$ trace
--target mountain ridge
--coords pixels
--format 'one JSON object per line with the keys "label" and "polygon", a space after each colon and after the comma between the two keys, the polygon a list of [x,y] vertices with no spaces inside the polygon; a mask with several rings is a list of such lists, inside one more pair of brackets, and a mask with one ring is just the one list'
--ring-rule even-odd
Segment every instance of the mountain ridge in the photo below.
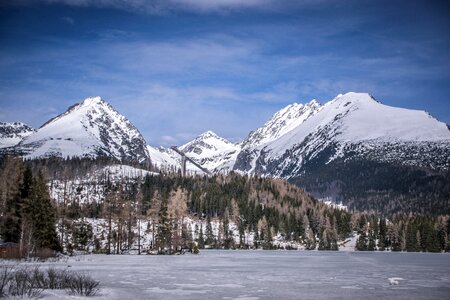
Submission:
{"label": "mountain ridge", "polygon": [[25,138],[15,147],[28,158],[52,156],[69,157],[78,156],[82,157],[109,156],[119,159],[145,161],[149,159],[146,147],[146,141],[135,126],[126,118],[119,113],[108,103],[100,97],[89,97],[83,101],[71,106],[63,113],[51,119],[45,123],[34,133]]}
{"label": "mountain ridge", "polygon": [[[450,168],[450,130],[448,125],[439,121],[424,111],[392,107],[381,103],[369,94],[351,92],[339,95],[321,106],[315,99],[303,104],[293,103],[276,112],[264,125],[252,132],[240,143],[232,143],[211,131],[204,132],[191,141],[179,147],[187,155],[205,168],[215,173],[238,172],[242,174],[281,178],[303,187],[317,197],[350,204],[351,208],[379,209],[371,201],[389,203],[389,197],[416,199],[411,208],[428,198],[444,207],[445,199],[450,199],[450,189],[442,188],[433,194],[437,182],[445,182]],[[150,160],[158,168],[175,172],[181,167],[181,157],[175,151],[161,147],[157,148],[148,145],[137,129],[100,97],[90,97],[47,122],[39,129],[23,139],[14,149],[18,149],[29,158],[56,155],[65,156],[61,150],[75,142],[82,146],[74,155],[89,156],[105,155],[117,158],[143,161]],[[203,173],[188,162],[187,168],[190,174]],[[387,178],[396,175],[388,182],[379,176]],[[402,206],[389,204],[395,210]],[[363,199],[373,199],[364,204]]]}
{"label": "mountain ridge", "polygon": [[22,122],[0,122],[0,148],[12,147],[18,144],[22,139],[36,131],[35,129]]}

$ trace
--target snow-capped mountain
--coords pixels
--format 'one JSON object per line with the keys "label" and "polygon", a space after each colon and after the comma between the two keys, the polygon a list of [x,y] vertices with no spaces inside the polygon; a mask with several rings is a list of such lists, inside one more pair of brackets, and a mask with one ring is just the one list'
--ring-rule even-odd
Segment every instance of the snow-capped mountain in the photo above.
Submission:
{"label": "snow-capped mountain", "polygon": [[193,159],[205,168],[214,171],[223,171],[230,170],[235,159],[240,149],[240,146],[232,143],[211,131],[206,132],[201,134],[193,140],[179,147],[179,149],[185,153],[189,157]]}
{"label": "snow-capped mountain", "polygon": [[8,123],[6,122],[0,122],[0,148],[12,147],[18,144],[24,138],[35,132],[35,130],[29,126],[21,122]]}
{"label": "snow-capped mountain", "polygon": [[311,116],[320,111],[321,107],[319,103],[314,99],[306,104],[300,104],[294,103],[287,106],[274,114],[271,119],[255,131],[252,131],[242,143],[242,148],[258,146],[275,140],[300,125]]}
{"label": "snow-capped mountain", "polygon": [[175,170],[179,169],[181,164],[181,160],[176,152],[169,148],[159,147],[158,148],[147,145],[147,150],[151,158],[151,161],[157,168],[171,170]]}
{"label": "snow-capped mountain", "polygon": [[[320,104],[314,99],[306,104],[300,104],[294,103],[289,105],[277,112],[261,127],[256,130],[251,132],[241,144],[242,151],[237,156],[233,157],[234,160],[238,159],[238,163],[235,169],[252,174],[255,164],[256,166],[256,160],[259,156],[259,151],[264,145],[276,140],[299,126],[309,118],[321,110]],[[235,161],[226,162],[234,166]]]}
{"label": "snow-capped mountain", "polygon": [[99,97],[91,97],[86,99],[82,102],[71,107],[64,113],[50,120],[41,127],[34,133],[23,139],[16,148],[23,153],[29,158],[55,156],[65,157],[82,156],[92,157],[99,156],[108,156],[120,159],[138,161],[142,162],[148,159],[147,144],[137,128],[132,125],[128,119],[121,115],[109,104]]}
{"label": "snow-capped mountain", "polygon": [[396,108],[382,104],[366,93],[348,93],[339,96],[319,108],[295,128],[264,144],[247,145],[237,156],[233,169],[242,173],[284,178],[304,188],[317,197],[344,203],[351,208],[396,212],[405,209],[425,212],[431,207],[443,210],[447,205],[450,194],[448,187],[450,164],[450,132],[446,124],[442,123],[423,111]]}
{"label": "snow-capped mountain", "polygon": [[[424,146],[420,148],[424,155],[425,145],[433,145],[432,148],[446,149],[450,141],[450,132],[445,124],[435,119],[425,112],[392,107],[380,103],[368,94],[362,93],[349,93],[339,96],[322,106],[315,108],[314,113],[310,113],[307,118],[302,118],[296,127],[264,144],[258,143],[254,146],[249,145],[239,154],[234,168],[244,172],[289,178],[301,175],[303,165],[320,156],[324,163],[329,163],[334,160],[351,154],[378,155],[378,159],[382,160],[395,158],[396,155],[381,155],[381,149],[395,148],[398,153],[397,159],[411,165],[421,165],[426,158],[422,155],[404,160],[410,151],[406,148]],[[448,154],[440,163],[438,167],[449,168]],[[429,153],[428,158],[432,159],[433,154]]]}
{"label": "snow-capped mountain", "polygon": [[[233,170],[241,173],[283,178],[304,188],[318,197],[343,203],[351,208],[388,210],[394,212],[406,208],[424,212],[424,207],[446,209],[450,195],[449,181],[450,159],[450,128],[423,111],[391,107],[378,102],[367,93],[348,93],[338,96],[322,106],[315,99],[306,104],[292,104],[275,113],[269,121],[253,132],[241,144],[234,144],[210,131],[205,132],[190,142],[179,147],[186,155],[212,172],[227,172]],[[93,97],[71,107],[64,113],[47,122],[37,131],[21,123],[0,123],[0,146],[2,153],[23,153],[27,158],[54,156],[108,156],[126,160],[149,161],[163,170],[175,172],[181,167],[181,156],[171,149],[150,147],[136,128],[125,118],[99,97]],[[202,172],[188,162],[187,169],[191,174]]]}
{"label": "snow-capped mountain", "polygon": [[[234,164],[236,157],[239,152],[240,148],[239,144],[234,144],[223,138],[211,131],[204,132],[206,133],[201,134],[193,140],[177,148],[186,154],[190,158],[203,167],[213,172],[225,172],[231,170]],[[181,165],[181,158],[179,154],[170,148],[159,147],[159,149],[148,145],[148,151],[154,165],[161,169],[168,170],[178,170]],[[203,172],[192,164],[188,162],[186,166],[188,172],[194,174]]]}

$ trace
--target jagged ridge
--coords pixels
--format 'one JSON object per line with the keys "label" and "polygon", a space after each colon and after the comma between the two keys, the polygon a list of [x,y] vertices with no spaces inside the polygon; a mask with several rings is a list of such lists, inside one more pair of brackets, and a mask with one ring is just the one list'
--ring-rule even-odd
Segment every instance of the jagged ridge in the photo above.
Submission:
{"label": "jagged ridge", "polygon": [[17,147],[22,152],[29,158],[55,156],[67,157],[78,156],[108,156],[126,160],[144,161],[149,159],[145,140],[139,132],[137,128],[132,125],[128,119],[121,115],[109,104],[99,97],[90,97],[80,103],[70,107],[66,112],[50,120],[40,127],[38,131],[24,139]]}

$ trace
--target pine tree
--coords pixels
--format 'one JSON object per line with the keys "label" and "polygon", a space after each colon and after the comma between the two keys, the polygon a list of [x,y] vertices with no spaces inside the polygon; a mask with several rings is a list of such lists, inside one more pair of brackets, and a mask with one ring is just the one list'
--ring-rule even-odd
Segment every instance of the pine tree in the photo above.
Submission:
{"label": "pine tree", "polygon": [[207,219],[206,232],[206,239],[205,244],[210,246],[214,245],[215,240],[214,239],[214,235],[212,229],[211,219],[209,215]]}
{"label": "pine tree", "polygon": [[373,231],[374,230],[369,230],[368,241],[367,250],[370,251],[374,251],[376,250],[376,246],[375,235]]}
{"label": "pine tree", "polygon": [[22,211],[23,199],[21,193],[21,188],[23,185],[23,172],[22,174],[23,165],[21,159],[8,157],[5,162],[0,178],[0,209],[1,207],[0,216],[0,236],[4,241],[9,242],[19,243],[21,234],[22,220]]}
{"label": "pine tree", "polygon": [[56,224],[56,210],[52,204],[47,186],[46,180],[42,172],[40,170],[38,174],[35,178],[34,177],[30,198],[28,202],[28,208],[24,211],[28,211],[28,217],[31,221],[32,227],[32,235],[33,243],[37,250],[46,248],[54,250],[59,250],[60,248],[55,226]]}
{"label": "pine tree", "polygon": [[159,248],[159,252],[163,252],[167,248],[171,255],[171,231],[168,213],[168,199],[165,197],[163,197],[158,215],[159,219],[158,226],[157,241],[157,247]]}
{"label": "pine tree", "polygon": [[203,229],[203,223],[202,225],[201,223],[200,228],[198,239],[198,245],[200,249],[204,249],[205,247],[205,243]]}
{"label": "pine tree", "polygon": [[380,218],[379,224],[378,229],[379,227],[378,242],[378,247],[380,251],[384,251],[386,247],[390,246],[388,244],[386,234],[387,236],[387,230],[386,219],[382,218]]}
{"label": "pine tree", "polygon": [[368,240],[367,235],[365,230],[361,231],[361,232],[356,244],[356,249],[360,251],[367,251],[368,249]]}

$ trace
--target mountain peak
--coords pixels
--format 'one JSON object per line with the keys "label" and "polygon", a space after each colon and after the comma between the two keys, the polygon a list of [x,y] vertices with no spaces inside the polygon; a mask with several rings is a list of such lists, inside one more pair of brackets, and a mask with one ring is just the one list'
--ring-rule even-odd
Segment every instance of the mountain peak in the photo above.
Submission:
{"label": "mountain peak", "polygon": [[36,130],[26,124],[21,122],[15,122],[11,123],[7,122],[0,122],[0,148],[12,147],[18,144],[22,139],[31,134]]}
{"label": "mountain peak", "polygon": [[368,93],[352,92],[348,92],[344,94],[338,94],[331,102],[355,101],[362,102],[374,102],[374,101],[379,103],[373,96]]}
{"label": "mountain peak", "polygon": [[315,99],[310,100],[307,104],[306,102],[305,106],[314,107],[319,107],[322,105]]}
{"label": "mountain peak", "polygon": [[248,137],[242,142],[242,147],[260,145],[270,142],[280,137],[298,126],[321,109],[321,105],[314,99],[305,104],[293,103],[288,105],[275,113],[269,121],[255,131],[250,133]]}
{"label": "mountain peak", "polygon": [[86,106],[90,106],[95,105],[108,103],[99,96],[94,96],[96,97],[89,97],[87,98],[82,102],[80,104],[81,107]]}
{"label": "mountain peak", "polygon": [[199,135],[197,138],[209,138],[224,139],[220,137],[217,134],[212,131],[209,130]]}
{"label": "mountain peak", "polygon": [[87,156],[91,157],[100,156],[105,156],[114,157],[118,159],[143,161],[149,158],[145,140],[140,133],[137,128],[132,125],[130,121],[118,112],[109,104],[100,97],[89,97],[81,102],[70,107],[63,113],[59,115],[42,125],[38,131],[26,138],[18,145],[28,157],[35,157],[58,156],[62,157],[73,156]]}

